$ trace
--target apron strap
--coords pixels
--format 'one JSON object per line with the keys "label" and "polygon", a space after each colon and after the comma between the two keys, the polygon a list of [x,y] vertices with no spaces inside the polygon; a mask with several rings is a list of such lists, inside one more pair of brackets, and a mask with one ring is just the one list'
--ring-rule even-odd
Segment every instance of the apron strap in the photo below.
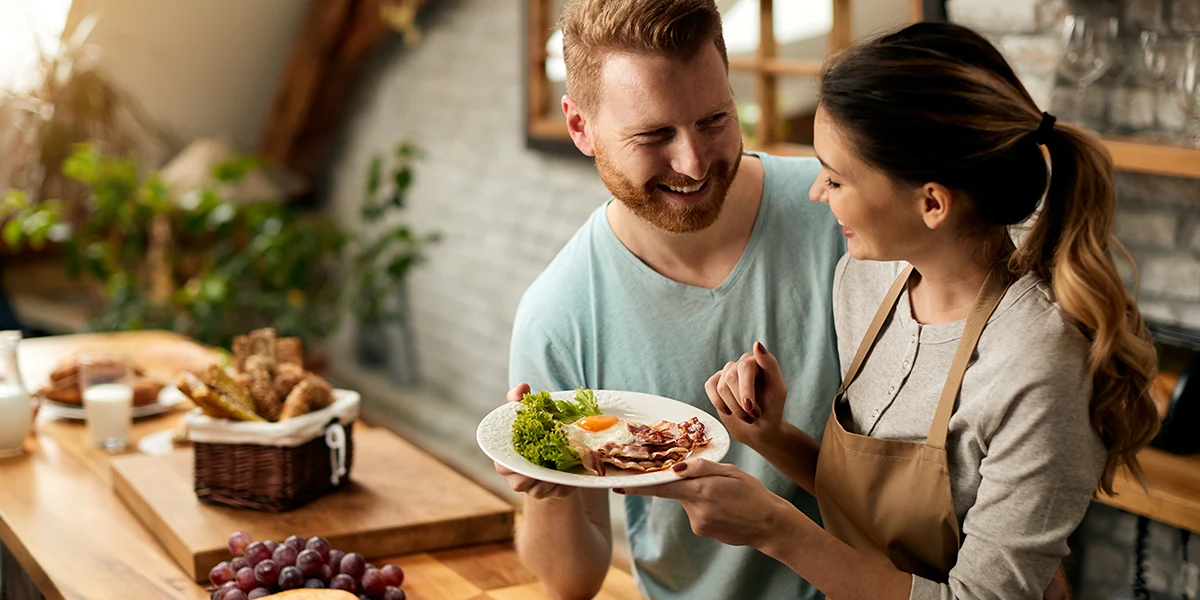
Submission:
{"label": "apron strap", "polygon": [[991,269],[979,293],[965,324],[962,336],[953,359],[926,442],[927,446],[938,449],[944,449],[947,437],[949,421],[952,415],[965,373],[986,324],[1003,297],[1011,281],[1011,273],[1007,267],[1007,261],[1001,260]]}
{"label": "apron strap", "polygon": [[869,326],[844,377],[838,393],[839,398],[846,391],[857,375],[862,365],[877,339],[882,328],[907,284],[913,269],[910,264],[901,272],[892,285]]}

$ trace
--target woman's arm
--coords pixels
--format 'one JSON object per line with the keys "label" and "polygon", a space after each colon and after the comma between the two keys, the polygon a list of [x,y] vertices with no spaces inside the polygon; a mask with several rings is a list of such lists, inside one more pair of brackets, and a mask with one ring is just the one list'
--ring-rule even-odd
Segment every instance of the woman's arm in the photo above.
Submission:
{"label": "woman's arm", "polygon": [[780,427],[779,432],[772,437],[749,446],[766,459],[782,473],[810,494],[815,494],[815,477],[820,445],[814,438],[793,425],[785,422]]}
{"label": "woman's arm", "polygon": [[706,382],[705,389],[722,422],[733,438],[751,447],[789,478],[811,494],[814,493],[814,480],[820,444],[810,435],[783,420],[783,412],[787,397],[787,386],[775,357],[760,343],[756,342],[752,353],[743,354],[736,362],[730,362]]}
{"label": "woman's arm", "polygon": [[732,465],[699,459],[677,464],[673,468],[681,480],[661,485],[614,491],[631,495],[654,496],[679,500],[687,513],[693,531],[698,535],[712,538],[726,544],[754,547],[785,564],[828,596],[840,600],[902,600],[909,597],[914,577],[897,569],[887,561],[858,552],[818,526],[788,501],[772,493],[758,480]]}

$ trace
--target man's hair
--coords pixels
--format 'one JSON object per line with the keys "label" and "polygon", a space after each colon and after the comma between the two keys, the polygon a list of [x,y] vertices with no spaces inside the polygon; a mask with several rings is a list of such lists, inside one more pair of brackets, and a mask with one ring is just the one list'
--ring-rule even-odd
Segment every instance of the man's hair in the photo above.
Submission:
{"label": "man's hair", "polygon": [[563,9],[559,24],[563,34],[563,49],[567,78],[567,93],[585,113],[595,110],[601,94],[601,68],[608,55],[622,52],[666,55],[673,58],[690,59],[708,43],[715,44],[728,69],[728,61],[719,11],[714,0],[570,0]]}

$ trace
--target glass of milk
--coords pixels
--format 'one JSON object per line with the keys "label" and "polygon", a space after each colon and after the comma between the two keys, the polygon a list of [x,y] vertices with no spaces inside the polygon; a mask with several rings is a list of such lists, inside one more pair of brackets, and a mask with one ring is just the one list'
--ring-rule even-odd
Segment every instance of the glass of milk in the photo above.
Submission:
{"label": "glass of milk", "polygon": [[0,331],[0,458],[18,455],[24,453],[24,444],[32,429],[33,423],[33,402],[22,382],[17,360],[17,347],[21,337],[21,331]]}
{"label": "glass of milk", "polygon": [[133,369],[129,356],[111,354],[80,356],[77,361],[79,368],[79,382],[87,425],[93,445],[103,448],[112,454],[125,451],[131,429],[133,398]]}

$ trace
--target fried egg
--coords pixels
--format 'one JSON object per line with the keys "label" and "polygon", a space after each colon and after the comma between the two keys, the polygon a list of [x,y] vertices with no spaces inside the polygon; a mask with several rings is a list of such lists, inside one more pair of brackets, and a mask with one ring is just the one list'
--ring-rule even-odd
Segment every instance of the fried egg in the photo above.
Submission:
{"label": "fried egg", "polygon": [[636,442],[635,438],[628,430],[626,421],[614,416],[606,415],[597,415],[583,418],[565,427],[569,439],[591,449],[596,450],[611,442],[621,445]]}

